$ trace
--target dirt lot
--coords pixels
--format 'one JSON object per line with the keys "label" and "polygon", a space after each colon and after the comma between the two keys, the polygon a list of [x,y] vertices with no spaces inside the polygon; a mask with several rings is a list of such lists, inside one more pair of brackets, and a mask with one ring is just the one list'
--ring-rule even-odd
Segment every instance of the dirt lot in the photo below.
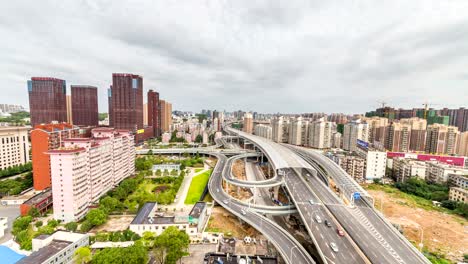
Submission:
{"label": "dirt lot", "polygon": [[257,237],[261,234],[253,228],[246,224],[241,225],[239,219],[231,214],[222,207],[214,207],[212,214],[209,221],[207,231],[212,232],[223,232],[226,234],[230,232],[232,236],[241,238],[246,236]]}
{"label": "dirt lot", "polygon": [[241,160],[236,160],[233,165],[232,172],[233,172],[233,176],[240,180],[246,180],[245,165],[245,163]]}
{"label": "dirt lot", "polygon": [[91,232],[95,232],[99,231],[99,232],[103,231],[112,232],[126,230],[133,219],[134,219],[135,215],[118,215],[114,216],[109,216],[109,218],[107,222],[101,226],[92,229]]}
{"label": "dirt lot", "polygon": [[[423,245],[431,252],[439,252],[445,255],[448,260],[457,261],[463,260],[463,254],[468,253],[468,222],[463,218],[458,216],[432,210],[427,210],[413,207],[412,202],[400,197],[395,193],[387,193],[381,190],[367,190],[376,199],[375,207],[380,210],[382,207],[386,217],[393,223],[398,224],[403,228],[405,236],[411,241],[419,245],[421,238],[421,228],[423,231]],[[383,200],[383,206],[380,205]]]}

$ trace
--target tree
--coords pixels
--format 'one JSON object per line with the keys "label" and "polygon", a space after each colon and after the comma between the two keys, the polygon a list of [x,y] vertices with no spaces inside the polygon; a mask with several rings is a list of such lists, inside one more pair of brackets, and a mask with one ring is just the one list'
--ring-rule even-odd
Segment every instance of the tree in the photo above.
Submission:
{"label": "tree", "polygon": [[92,259],[91,251],[90,251],[89,247],[81,247],[77,249],[74,254],[74,259],[75,263],[83,264],[85,263],[89,263]]}
{"label": "tree", "polygon": [[32,217],[30,216],[23,216],[25,217],[20,217],[16,219],[13,223],[13,226],[12,231],[13,235],[17,235],[18,233],[27,229],[32,220]]}
{"label": "tree", "polygon": [[176,264],[177,260],[178,260],[184,256],[188,255],[188,247],[190,240],[188,235],[184,231],[180,231],[177,227],[171,226],[164,231],[162,234],[155,238],[153,252],[155,256],[157,262],[161,264]]}
{"label": "tree", "polygon": [[146,263],[148,260],[147,251],[144,245],[140,242],[136,241],[134,245],[126,248],[106,248],[98,252],[93,256],[92,263],[95,264],[99,264],[120,263],[125,264],[142,263]]}
{"label": "tree", "polygon": [[82,222],[80,228],[81,231],[83,232],[87,232],[94,226],[89,222],[91,221],[86,220]]}
{"label": "tree", "polygon": [[38,228],[42,226],[43,224],[43,222],[41,221],[37,221],[35,224],[36,227]]}
{"label": "tree", "polygon": [[78,224],[75,222],[70,222],[66,224],[65,225],[66,230],[73,232],[75,232],[77,230]]}
{"label": "tree", "polygon": [[57,220],[53,219],[52,219],[48,221],[47,225],[53,228],[57,227],[59,223]]}
{"label": "tree", "polygon": [[195,142],[198,143],[202,143],[203,141],[203,136],[201,135],[197,135],[195,139]]}
{"label": "tree", "polygon": [[116,208],[120,206],[120,202],[118,199],[108,196],[107,196],[100,200],[100,208],[101,208],[107,213],[113,212]]}
{"label": "tree", "polygon": [[40,215],[39,211],[36,207],[32,207],[28,212],[28,215],[34,218],[39,216]]}
{"label": "tree", "polygon": [[107,218],[107,215],[103,210],[99,209],[93,209],[89,211],[89,212],[86,216],[86,220],[89,221],[92,226],[97,226],[102,224],[106,222]]}
{"label": "tree", "polygon": [[26,230],[20,230],[22,231],[18,232],[15,238],[15,241],[19,244],[21,249],[27,250],[31,250],[32,248],[32,238],[29,233],[29,230],[25,229]]}

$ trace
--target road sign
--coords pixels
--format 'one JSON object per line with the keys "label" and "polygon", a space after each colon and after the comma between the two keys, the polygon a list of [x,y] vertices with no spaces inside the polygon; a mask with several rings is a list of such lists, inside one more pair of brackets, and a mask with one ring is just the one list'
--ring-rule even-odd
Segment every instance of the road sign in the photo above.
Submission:
{"label": "road sign", "polygon": [[353,199],[356,200],[360,199],[361,196],[359,192],[355,192],[354,194],[353,192]]}

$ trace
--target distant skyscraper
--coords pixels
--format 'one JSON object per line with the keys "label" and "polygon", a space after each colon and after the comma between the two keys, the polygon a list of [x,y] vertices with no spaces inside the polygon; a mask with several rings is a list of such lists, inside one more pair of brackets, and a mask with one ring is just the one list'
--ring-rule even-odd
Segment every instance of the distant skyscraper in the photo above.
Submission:
{"label": "distant skyscraper", "polygon": [[27,82],[29,97],[29,104],[31,119],[31,124],[33,127],[38,124],[49,123],[53,121],[66,122],[67,120],[66,91],[66,84],[65,80],[48,77],[33,77]]}
{"label": "distant skyscraper", "polygon": [[160,100],[160,109],[161,115],[160,113],[161,119],[161,130],[165,132],[169,132],[170,131],[170,127],[172,123],[172,104],[164,100]]}
{"label": "distant skyscraper", "polygon": [[455,154],[458,140],[459,134],[458,128],[454,126],[448,126],[440,124],[433,124],[428,126],[427,131],[426,144],[425,148],[425,152],[429,153],[444,154]]}
{"label": "distant skyscraper", "polygon": [[97,92],[97,88],[93,86],[75,85],[71,85],[71,104],[72,120],[74,125],[83,126],[98,126],[99,121],[98,104]]}
{"label": "distant skyscraper", "polygon": [[131,131],[135,131],[143,128],[143,79],[141,76],[133,74],[117,73],[112,74],[112,85],[109,90],[109,108],[110,126],[119,129],[126,129]]}
{"label": "distant skyscraper", "polygon": [[385,144],[385,148],[391,151],[404,152],[408,152],[410,145],[411,129],[411,125],[398,122],[393,122],[389,126],[386,137]]}
{"label": "distant skyscraper", "polygon": [[356,120],[348,123],[344,125],[343,142],[343,149],[351,151],[356,151],[357,147],[357,139],[368,142],[368,124],[364,123],[361,123],[361,120]]}
{"label": "distant skyscraper", "polygon": [[66,95],[66,100],[67,116],[67,123],[72,124],[73,124],[72,112],[72,108],[71,95]]}
{"label": "distant skyscraper", "polygon": [[421,118],[415,117],[411,118],[405,119],[401,119],[402,124],[403,123],[408,124],[411,126],[411,134],[409,150],[414,151],[423,151],[425,150],[426,138],[427,120]]}
{"label": "distant skyscraper", "polygon": [[160,107],[159,93],[152,90],[149,90],[147,95],[148,99],[147,97],[148,102],[147,107],[148,114],[147,115],[148,121],[148,125],[153,127],[154,134],[155,138],[161,136],[161,112]]}
{"label": "distant skyscraper", "polygon": [[462,133],[461,132],[457,146],[457,155],[464,156],[468,156],[468,131],[466,131]]}
{"label": "distant skyscraper", "polygon": [[148,103],[144,103],[143,106],[143,123],[144,127],[148,126]]}
{"label": "distant skyscraper", "polygon": [[253,117],[251,113],[246,113],[244,114],[243,127],[243,131],[247,133],[252,134],[253,130]]}
{"label": "distant skyscraper", "polygon": [[311,123],[309,127],[309,146],[315,148],[320,149],[331,148],[332,144],[332,127],[333,123],[328,121],[327,122],[325,118],[321,118],[317,120],[312,122]]}

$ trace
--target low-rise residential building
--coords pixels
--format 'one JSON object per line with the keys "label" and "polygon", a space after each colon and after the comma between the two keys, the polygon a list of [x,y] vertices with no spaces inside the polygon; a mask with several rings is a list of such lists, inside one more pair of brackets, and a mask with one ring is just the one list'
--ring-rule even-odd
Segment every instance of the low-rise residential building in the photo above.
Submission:
{"label": "low-rise residential building", "polygon": [[29,127],[4,126],[0,126],[0,169],[2,170],[10,167],[15,166],[21,165],[29,162],[29,146],[28,133]]}
{"label": "low-rise residential building", "polygon": [[449,177],[449,175],[464,175],[468,174],[468,169],[464,169],[464,168],[441,163],[433,161],[429,162],[426,162],[426,178],[425,176],[426,181],[436,183],[442,184],[447,182]]}
{"label": "low-rise residential building", "polygon": [[455,201],[457,202],[468,203],[468,189],[464,188],[456,187],[451,187],[449,193],[449,200]]}
{"label": "low-rise residential building", "polygon": [[22,216],[26,216],[31,208],[36,208],[40,214],[43,214],[52,207],[53,204],[52,191],[50,188],[44,191],[37,194],[32,197],[24,202],[20,207],[20,212]]}
{"label": "low-rise residential building", "polygon": [[366,163],[365,178],[369,181],[376,179],[382,179],[386,174],[387,160],[387,156],[386,152],[377,150],[369,147],[367,142],[361,140],[357,140],[357,146],[355,149],[355,151],[359,157],[365,159]]}
{"label": "low-rise residential building", "polygon": [[74,253],[79,247],[88,246],[89,244],[89,234],[84,234],[62,231],[57,231],[50,235],[42,234],[37,237],[32,239],[32,247],[33,253],[27,257],[21,259],[17,264],[36,264],[40,263],[42,264],[73,263]]}
{"label": "low-rise residential building", "polygon": [[365,168],[366,168],[365,164],[365,160],[359,157],[355,156],[346,156],[342,155],[338,160],[338,165],[342,168],[351,176],[358,182],[361,183],[365,181]]}
{"label": "low-rise residential building", "polygon": [[205,222],[206,214],[206,205],[203,207],[196,204],[189,215],[165,215],[161,212],[158,212],[157,203],[153,202],[149,202],[144,204],[136,216],[130,224],[129,229],[141,236],[148,231],[153,233],[156,235],[160,235],[163,231],[169,227],[174,226],[180,230],[185,232],[190,236],[196,236],[201,229]]}
{"label": "low-rise residential building", "polygon": [[456,174],[450,174],[448,175],[449,181],[448,179],[450,186],[464,188],[468,188],[468,174],[464,175]]}
{"label": "low-rise residential building", "polygon": [[127,131],[120,130],[116,130],[109,128],[98,128],[92,130],[93,138],[71,138],[64,140],[64,146],[53,150],[49,150],[52,181],[53,204],[54,218],[64,222],[77,221],[82,219],[88,211],[91,204],[95,202],[112,188],[117,185],[124,179],[134,174],[135,166],[134,161],[135,157],[134,142],[134,136]]}
{"label": "low-rise residential building", "polygon": [[425,179],[426,173],[426,166],[425,162],[415,160],[411,159],[407,159],[399,157],[393,159],[393,172],[397,182],[403,182],[407,180],[412,177],[417,177],[421,179]]}
{"label": "low-rise residential building", "polygon": [[197,202],[192,209],[189,214],[189,223],[197,226],[197,229],[198,233],[201,233],[206,222],[207,212],[207,206],[205,202]]}

